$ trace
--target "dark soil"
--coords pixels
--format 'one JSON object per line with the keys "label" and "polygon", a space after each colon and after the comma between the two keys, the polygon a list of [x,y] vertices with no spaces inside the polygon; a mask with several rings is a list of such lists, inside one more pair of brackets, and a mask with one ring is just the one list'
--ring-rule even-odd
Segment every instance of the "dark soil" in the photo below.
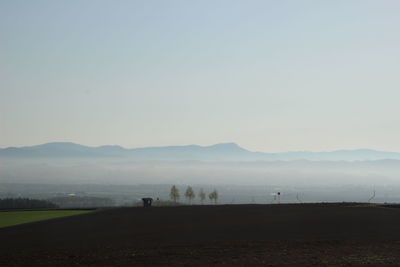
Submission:
{"label": "dark soil", "polygon": [[122,266],[160,265],[164,266],[261,265],[281,266],[332,265],[339,266],[350,265],[397,266],[400,262],[400,209],[393,208],[351,204],[299,204],[295,205],[237,205],[215,206],[194,206],[110,209],[87,214],[27,224],[0,229],[0,266],[69,266],[73,265]]}

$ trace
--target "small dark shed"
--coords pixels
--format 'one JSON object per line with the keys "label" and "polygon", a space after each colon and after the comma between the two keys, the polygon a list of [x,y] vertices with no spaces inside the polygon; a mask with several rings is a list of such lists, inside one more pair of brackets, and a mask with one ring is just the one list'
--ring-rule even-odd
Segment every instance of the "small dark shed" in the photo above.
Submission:
{"label": "small dark shed", "polygon": [[143,203],[143,207],[151,207],[151,206],[153,199],[151,198],[142,198]]}

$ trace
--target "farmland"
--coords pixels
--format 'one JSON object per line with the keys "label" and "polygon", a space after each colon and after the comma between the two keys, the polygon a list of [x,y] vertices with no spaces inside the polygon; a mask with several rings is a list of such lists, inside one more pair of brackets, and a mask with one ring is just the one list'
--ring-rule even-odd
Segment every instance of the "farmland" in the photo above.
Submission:
{"label": "farmland", "polygon": [[4,227],[33,222],[51,219],[81,214],[89,212],[89,210],[46,210],[42,211],[6,211],[0,212],[0,227]]}
{"label": "farmland", "polygon": [[112,266],[172,266],[208,266],[259,265],[286,266],[329,265],[396,265],[400,260],[400,232],[398,228],[400,221],[400,209],[373,205],[348,203],[333,204],[230,205],[217,205],[139,208],[118,208],[34,223],[14,226],[0,229],[0,235],[5,242],[0,242],[0,265],[11,266],[85,266],[89,265]]}

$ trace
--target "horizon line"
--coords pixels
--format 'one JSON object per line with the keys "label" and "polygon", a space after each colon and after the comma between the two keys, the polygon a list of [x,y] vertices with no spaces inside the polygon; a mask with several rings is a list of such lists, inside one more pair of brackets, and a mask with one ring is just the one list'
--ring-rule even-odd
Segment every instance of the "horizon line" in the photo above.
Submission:
{"label": "horizon line", "polygon": [[86,145],[69,141],[56,141],[52,142],[41,143],[34,145],[12,146],[4,147],[0,147],[0,150],[16,148],[24,148],[41,146],[51,144],[67,144],[78,145],[90,148],[111,147],[119,147],[123,149],[129,150],[136,149],[159,148],[182,147],[187,147],[194,146],[204,148],[216,146],[221,145],[234,145],[241,149],[251,152],[258,153],[280,154],[283,153],[327,153],[343,151],[343,152],[348,151],[371,151],[375,152],[396,153],[400,153],[399,151],[391,151],[379,150],[368,148],[347,149],[325,150],[321,150],[317,151],[313,150],[291,150],[276,152],[254,151],[246,149],[235,142],[228,142],[216,143],[209,145],[188,144],[186,145],[161,145],[149,146],[129,147],[125,147],[121,145],[111,144],[100,145],[94,146],[90,145]]}

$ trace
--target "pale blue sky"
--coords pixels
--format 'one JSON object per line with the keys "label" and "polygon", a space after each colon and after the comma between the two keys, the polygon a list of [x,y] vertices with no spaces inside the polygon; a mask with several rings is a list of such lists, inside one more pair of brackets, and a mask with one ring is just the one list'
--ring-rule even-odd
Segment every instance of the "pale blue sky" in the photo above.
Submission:
{"label": "pale blue sky", "polygon": [[222,142],[236,142],[247,149],[267,152],[294,150],[324,150],[368,148],[400,152],[400,1],[367,0],[351,1],[299,1],[231,1],[165,1],[107,1],[1,0],[0,5],[0,147],[30,145],[54,141],[68,141],[89,145],[117,144],[127,147],[194,144],[207,145]]}

